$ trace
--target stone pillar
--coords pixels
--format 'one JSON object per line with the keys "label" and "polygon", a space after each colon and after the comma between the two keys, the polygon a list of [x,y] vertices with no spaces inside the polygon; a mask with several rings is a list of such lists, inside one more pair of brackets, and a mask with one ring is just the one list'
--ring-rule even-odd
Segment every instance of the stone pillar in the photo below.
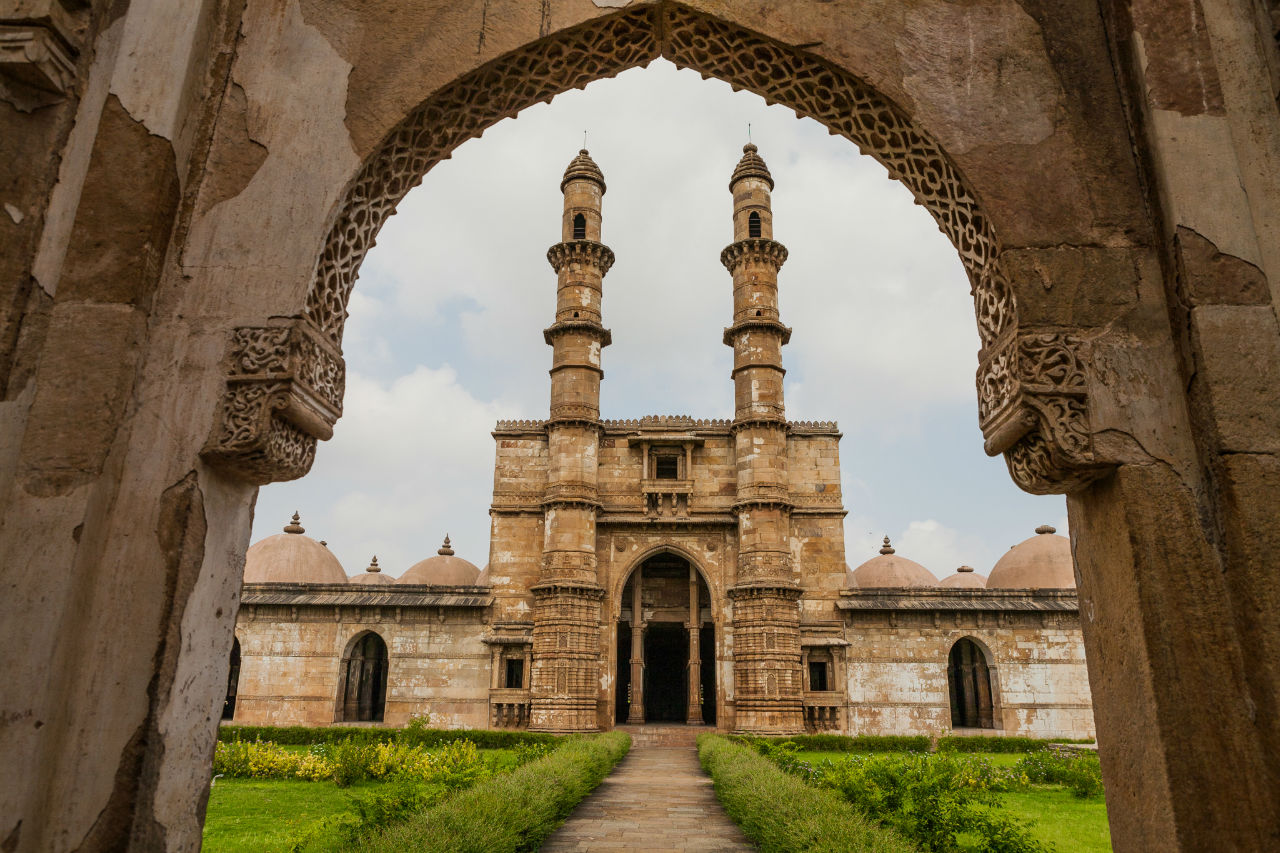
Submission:
{"label": "stone pillar", "polygon": [[550,418],[547,423],[549,456],[548,481],[544,498],[545,528],[540,580],[532,589],[534,597],[533,662],[531,681],[531,729],[543,731],[591,731],[599,729],[600,607],[603,592],[596,575],[597,453],[599,438],[599,386],[602,376],[600,350],[610,343],[610,333],[601,324],[602,279],[615,259],[611,250],[599,242],[604,178],[584,149],[570,164],[560,185],[564,195],[562,241],[549,249],[547,258],[558,274],[556,322],[543,332],[546,342],[553,347]]}
{"label": "stone pillar", "polygon": [[755,146],[748,144],[731,178],[735,242],[724,249],[720,259],[733,277],[733,325],[724,331],[724,343],[734,348],[735,418],[732,426],[737,460],[737,498],[733,509],[738,517],[739,547],[736,585],[728,591],[733,604],[736,729],[747,732],[792,733],[803,731],[802,683],[798,600],[802,593],[793,577],[790,554],[790,499],[787,472],[787,425],[783,396],[782,346],[789,341],[790,329],[779,321],[776,274],[788,256],[786,248],[772,239],[771,191],[774,182]]}
{"label": "stone pillar", "polygon": [[645,723],[643,686],[644,678],[643,638],[644,626],[642,608],[643,567],[636,569],[633,584],[631,629],[630,688],[628,724],[641,724]]}
{"label": "stone pillar", "polygon": [[687,723],[691,725],[703,725],[702,702],[700,692],[701,680],[700,635],[699,581],[696,569],[691,564],[689,578],[690,616],[688,626],[689,637],[688,694],[688,708]]}

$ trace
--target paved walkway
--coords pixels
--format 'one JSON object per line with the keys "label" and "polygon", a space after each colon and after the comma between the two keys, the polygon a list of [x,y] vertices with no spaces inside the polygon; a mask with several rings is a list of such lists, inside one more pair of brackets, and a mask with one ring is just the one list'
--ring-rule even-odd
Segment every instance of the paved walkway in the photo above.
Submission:
{"label": "paved walkway", "polygon": [[693,743],[698,727],[620,727],[632,734],[633,744],[629,753],[593,793],[589,795],[540,849],[545,853],[622,850],[638,853],[676,851],[722,852],[755,850],[727,815],[714,795],[711,780],[701,769]]}

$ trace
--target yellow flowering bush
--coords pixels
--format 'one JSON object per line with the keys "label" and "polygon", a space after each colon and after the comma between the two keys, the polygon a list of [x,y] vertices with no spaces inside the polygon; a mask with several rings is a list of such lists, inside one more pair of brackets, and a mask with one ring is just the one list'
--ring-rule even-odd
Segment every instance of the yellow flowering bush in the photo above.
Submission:
{"label": "yellow flowering bush", "polygon": [[233,741],[216,743],[213,773],[229,776],[260,779],[297,779],[311,781],[333,781],[342,787],[361,780],[408,777],[418,782],[439,785],[448,790],[466,787],[485,774],[485,765],[475,744],[465,740],[458,740],[433,749],[396,743],[360,743],[349,740],[330,745],[316,744],[304,753],[289,750],[269,741]]}

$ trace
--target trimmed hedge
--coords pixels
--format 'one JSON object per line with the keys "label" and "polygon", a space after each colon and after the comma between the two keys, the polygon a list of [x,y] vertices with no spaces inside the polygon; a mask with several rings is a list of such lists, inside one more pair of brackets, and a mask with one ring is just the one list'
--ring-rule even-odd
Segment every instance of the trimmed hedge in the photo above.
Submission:
{"label": "trimmed hedge", "polygon": [[630,749],[630,736],[620,731],[603,734],[569,738],[555,751],[512,772],[485,780],[383,832],[357,848],[368,853],[411,850],[417,853],[494,853],[500,851],[536,851],[587,794],[596,787]]}
{"label": "trimmed hedge", "polygon": [[433,747],[459,740],[469,740],[481,749],[512,748],[519,744],[554,744],[562,737],[554,734],[507,730],[435,729],[412,727],[401,728],[338,726],[313,727],[301,726],[286,727],[222,725],[218,732],[218,740],[223,742],[263,740],[282,745],[336,744],[347,740],[358,744],[395,743],[412,746]]}
{"label": "trimmed hedge", "polygon": [[785,737],[761,738],[776,743],[789,741],[795,743],[799,749],[807,751],[872,753],[881,752],[896,752],[925,753],[931,751],[931,739],[927,736],[893,736],[861,735],[851,736],[828,734],[817,734]]}
{"label": "trimmed hedge", "polygon": [[1041,739],[1025,737],[991,736],[972,736],[966,737],[951,736],[938,739],[937,750],[942,752],[979,753],[1033,753],[1047,750],[1051,743],[1092,743],[1092,740]]}
{"label": "trimmed hedge", "polygon": [[880,827],[834,792],[814,787],[788,774],[750,747],[718,735],[704,734],[698,738],[698,752],[702,765],[712,778],[715,792],[729,815],[763,853],[800,853],[824,851],[891,853],[910,853],[916,849],[895,833]]}

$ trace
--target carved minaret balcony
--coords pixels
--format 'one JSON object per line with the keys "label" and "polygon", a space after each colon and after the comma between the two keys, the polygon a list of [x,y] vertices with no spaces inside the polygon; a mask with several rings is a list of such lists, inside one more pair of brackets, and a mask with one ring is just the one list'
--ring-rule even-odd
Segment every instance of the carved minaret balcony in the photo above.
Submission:
{"label": "carved minaret balcony", "polygon": [[733,278],[733,325],[724,331],[724,342],[734,349],[735,416],[733,426],[738,476],[735,508],[739,527],[737,583],[728,593],[733,602],[736,730],[763,733],[792,733],[804,730],[798,600],[801,593],[793,577],[790,543],[791,510],[787,464],[787,427],[783,389],[782,347],[789,341],[791,330],[781,322],[778,306],[778,272],[788,256],[785,246],[773,240],[771,203],[772,177],[754,145],[748,144],[730,180],[735,241],[723,250],[720,259]]}
{"label": "carved minaret balcony", "polygon": [[542,503],[546,517],[540,582],[534,587],[533,669],[531,683],[530,729],[546,731],[588,731],[598,729],[600,610],[603,593],[596,574],[596,518],[598,510],[599,387],[602,377],[601,350],[611,342],[610,332],[601,325],[602,281],[615,259],[612,250],[600,243],[602,198],[606,188],[603,175],[585,149],[569,164],[561,184],[564,200],[561,241],[548,250],[548,260],[557,274],[557,304],[554,324],[544,331],[544,339],[552,348],[550,419],[547,423],[549,461],[547,486]]}

